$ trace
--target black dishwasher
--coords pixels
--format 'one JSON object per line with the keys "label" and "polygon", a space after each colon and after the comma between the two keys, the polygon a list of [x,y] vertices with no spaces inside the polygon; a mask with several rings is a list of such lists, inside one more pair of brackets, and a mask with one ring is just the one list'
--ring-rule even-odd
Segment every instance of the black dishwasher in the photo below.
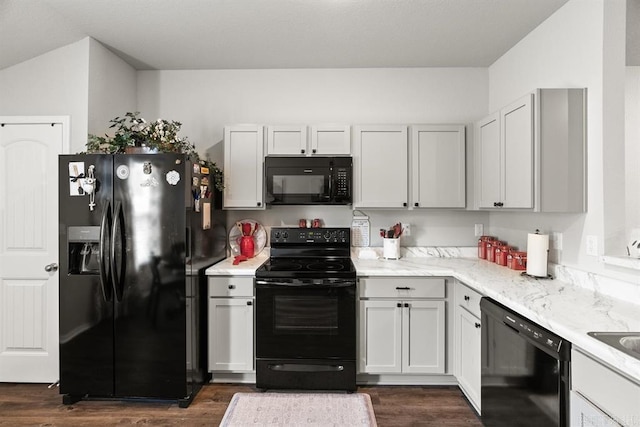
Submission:
{"label": "black dishwasher", "polygon": [[482,318],[482,356],[481,393],[482,421],[485,427],[517,426],[522,427],[569,426],[570,356],[571,343],[567,341],[489,298],[482,298],[480,303]]}

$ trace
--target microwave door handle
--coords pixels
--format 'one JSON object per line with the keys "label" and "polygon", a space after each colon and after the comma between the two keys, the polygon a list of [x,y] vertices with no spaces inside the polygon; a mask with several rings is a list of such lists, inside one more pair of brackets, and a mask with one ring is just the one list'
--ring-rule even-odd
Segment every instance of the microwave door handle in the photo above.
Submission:
{"label": "microwave door handle", "polygon": [[329,196],[329,200],[333,200],[334,196],[333,191],[333,186],[334,176],[332,172],[329,176]]}

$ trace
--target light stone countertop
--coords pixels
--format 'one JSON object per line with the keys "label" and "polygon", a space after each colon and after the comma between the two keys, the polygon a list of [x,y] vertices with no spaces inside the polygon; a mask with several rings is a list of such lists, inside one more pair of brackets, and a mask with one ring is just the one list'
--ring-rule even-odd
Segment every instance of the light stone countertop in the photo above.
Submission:
{"label": "light stone countertop", "polygon": [[[516,271],[476,258],[474,248],[402,248],[402,258],[395,260],[386,260],[379,257],[381,248],[353,249],[352,260],[360,277],[389,276],[436,276],[453,277],[482,294],[503,304],[525,317],[557,334],[640,384],[640,361],[605,344],[587,335],[591,331],[640,332],[640,305],[605,295],[576,283],[554,279],[538,279],[522,276],[521,271]],[[257,257],[236,266],[232,265],[233,258],[229,258],[207,269],[206,275],[254,275],[255,271],[269,256],[266,249]]]}

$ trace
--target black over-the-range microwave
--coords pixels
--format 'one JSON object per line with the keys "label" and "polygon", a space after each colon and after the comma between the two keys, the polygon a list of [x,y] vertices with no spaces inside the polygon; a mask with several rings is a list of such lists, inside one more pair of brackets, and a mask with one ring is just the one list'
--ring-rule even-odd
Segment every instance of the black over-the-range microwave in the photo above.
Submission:
{"label": "black over-the-range microwave", "polygon": [[266,191],[267,191],[266,200],[269,205],[347,205],[352,203],[352,157],[276,157],[266,156],[265,161]]}

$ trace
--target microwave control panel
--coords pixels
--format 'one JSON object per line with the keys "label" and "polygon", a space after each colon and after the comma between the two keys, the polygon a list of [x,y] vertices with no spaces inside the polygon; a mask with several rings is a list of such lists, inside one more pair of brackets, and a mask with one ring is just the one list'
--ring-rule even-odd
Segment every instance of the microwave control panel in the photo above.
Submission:
{"label": "microwave control panel", "polygon": [[345,168],[336,168],[336,196],[341,197],[348,197],[350,193],[349,190],[349,169]]}

